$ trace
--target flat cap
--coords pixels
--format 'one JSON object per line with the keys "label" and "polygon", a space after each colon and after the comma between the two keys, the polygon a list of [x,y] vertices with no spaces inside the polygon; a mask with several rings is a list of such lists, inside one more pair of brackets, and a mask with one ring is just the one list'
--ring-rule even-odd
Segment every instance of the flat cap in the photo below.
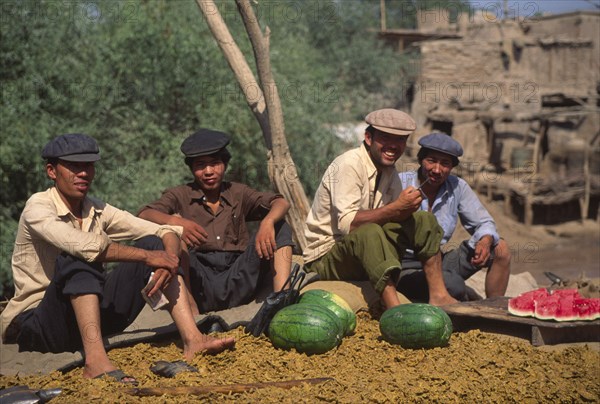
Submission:
{"label": "flat cap", "polygon": [[407,136],[416,130],[416,123],[413,118],[404,112],[394,109],[388,108],[374,111],[368,114],[365,119],[366,123],[372,126],[376,129],[390,134]]}
{"label": "flat cap", "polygon": [[225,133],[208,129],[200,129],[200,130],[186,138],[183,142],[180,148],[183,153],[186,157],[195,157],[213,154],[226,147],[230,141],[230,136]]}
{"label": "flat cap", "polygon": [[46,144],[42,151],[42,158],[46,159],[51,159],[58,158],[62,160],[76,162],[92,162],[100,160],[99,148],[96,140],[89,136],[82,134],[65,134],[55,138]]}
{"label": "flat cap", "polygon": [[419,145],[425,148],[438,151],[452,156],[457,158],[463,155],[463,149],[461,145],[455,140],[450,136],[443,133],[432,133],[422,137],[418,142]]}

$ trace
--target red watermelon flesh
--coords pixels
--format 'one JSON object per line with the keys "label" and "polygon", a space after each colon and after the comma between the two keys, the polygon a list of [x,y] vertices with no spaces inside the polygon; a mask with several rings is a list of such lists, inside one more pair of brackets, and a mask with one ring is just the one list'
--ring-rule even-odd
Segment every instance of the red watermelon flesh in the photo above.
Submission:
{"label": "red watermelon flesh", "polygon": [[579,320],[579,312],[575,309],[573,296],[562,297],[558,295],[553,295],[539,299],[534,302],[535,308],[535,318],[542,320],[570,321]]}
{"label": "red watermelon flesh", "polygon": [[568,297],[577,298],[582,298],[577,289],[556,289],[551,292],[552,296]]}
{"label": "red watermelon flesh", "polygon": [[573,302],[573,307],[574,311],[578,313],[578,318],[582,320],[594,320],[600,318],[600,298],[575,298]]}
{"label": "red watermelon flesh", "polygon": [[528,317],[534,316],[535,312],[535,307],[534,302],[539,299],[547,297],[550,295],[546,288],[541,288],[527,292],[521,294],[517,297],[510,299],[508,303],[508,309],[509,313],[517,316]]}

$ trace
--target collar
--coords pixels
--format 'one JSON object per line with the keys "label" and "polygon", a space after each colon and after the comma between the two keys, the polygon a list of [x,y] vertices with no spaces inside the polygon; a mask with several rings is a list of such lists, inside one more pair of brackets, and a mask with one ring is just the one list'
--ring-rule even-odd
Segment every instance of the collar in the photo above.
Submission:
{"label": "collar", "polygon": [[[231,193],[231,183],[229,182],[223,181],[221,185],[220,194],[220,199],[225,202],[229,205],[231,205],[232,196]],[[192,201],[196,200],[201,202],[204,199],[205,195],[204,191],[201,188],[196,182],[191,182],[187,184],[191,189],[191,197]]]}
{"label": "collar", "polygon": [[[50,195],[51,199],[56,207],[58,217],[74,216],[62,199],[56,187],[52,187],[50,190]],[[93,202],[90,198],[86,196],[83,201],[82,218],[83,220],[96,214],[97,213],[101,213],[103,209],[95,204]]]}
{"label": "collar", "polygon": [[367,148],[367,145],[363,142],[359,148],[359,154],[360,158],[367,170],[368,177],[371,179],[377,175],[377,169],[372,160]]}

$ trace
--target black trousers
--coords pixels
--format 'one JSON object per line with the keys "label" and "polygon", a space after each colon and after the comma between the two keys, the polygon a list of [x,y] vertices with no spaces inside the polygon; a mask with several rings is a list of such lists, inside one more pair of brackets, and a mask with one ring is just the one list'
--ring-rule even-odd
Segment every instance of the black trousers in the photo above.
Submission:
{"label": "black trousers", "polygon": [[[97,294],[100,300],[101,329],[103,337],[120,332],[132,323],[143,308],[145,303],[141,291],[148,281],[153,268],[149,267],[142,263],[121,263],[106,275],[100,263],[88,263],[63,252],[56,260],[55,274],[39,305],[16,316],[7,330],[7,335],[15,335],[20,351],[58,352],[74,352],[82,348],[82,341],[70,299],[74,295]],[[161,238],[149,236],[139,240],[134,246],[148,250],[164,250]]]}
{"label": "black trousers", "polygon": [[[246,250],[242,252],[219,251],[201,252],[190,252],[190,278],[192,294],[201,312],[216,311],[238,306],[251,302],[260,286],[264,274],[270,270],[270,261],[260,259],[255,249],[255,235],[253,235]],[[284,220],[275,224],[277,249],[293,245],[291,228]]]}
{"label": "black trousers", "polygon": [[[442,274],[446,288],[451,296],[460,301],[468,301],[467,288],[465,281],[481,269],[485,267],[489,268],[492,264],[495,257],[494,247],[492,247],[490,257],[486,263],[480,267],[473,266],[470,262],[474,255],[474,250],[468,244],[468,240],[464,240],[457,248],[447,252],[442,257]],[[397,289],[411,300],[420,301],[427,301],[429,296],[428,289],[428,284],[420,262],[412,260],[402,260],[402,269]]]}

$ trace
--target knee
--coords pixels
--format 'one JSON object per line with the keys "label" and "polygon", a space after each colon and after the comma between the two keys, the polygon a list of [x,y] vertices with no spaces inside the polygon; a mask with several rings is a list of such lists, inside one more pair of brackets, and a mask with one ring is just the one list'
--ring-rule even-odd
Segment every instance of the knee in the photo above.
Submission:
{"label": "knee", "polygon": [[418,211],[413,214],[416,230],[434,237],[441,239],[443,235],[443,230],[439,224],[435,216],[431,212],[423,211]]}
{"label": "knee", "polygon": [[430,212],[426,211],[418,211],[413,213],[413,217],[417,225],[426,226],[432,226],[430,227],[438,226],[438,224],[437,220],[434,215]]}
{"label": "knee", "polygon": [[494,249],[494,262],[506,265],[510,264],[511,258],[512,258],[510,249],[504,239],[500,239],[497,245]]}
{"label": "knee", "polygon": [[151,236],[146,236],[140,239],[135,243],[135,247],[142,249],[149,250],[164,250],[164,245],[160,237],[153,235],[149,235]]}
{"label": "knee", "polygon": [[294,244],[291,226],[284,220],[275,223],[275,234],[277,249],[280,249],[284,247],[288,247],[293,248]]}

